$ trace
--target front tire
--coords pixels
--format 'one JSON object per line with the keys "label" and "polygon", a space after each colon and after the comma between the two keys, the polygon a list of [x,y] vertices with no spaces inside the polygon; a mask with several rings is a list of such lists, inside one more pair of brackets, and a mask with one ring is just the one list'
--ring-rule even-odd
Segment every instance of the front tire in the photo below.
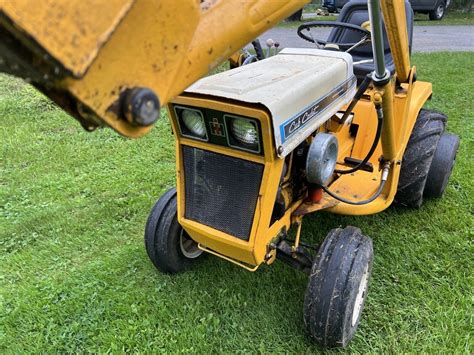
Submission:
{"label": "front tire", "polygon": [[148,218],[145,230],[145,248],[150,259],[157,269],[163,272],[173,274],[183,271],[190,267],[203,252],[197,247],[197,243],[192,240],[179,224],[177,218],[177,202],[176,189],[172,188],[161,197],[156,203],[152,209]]}
{"label": "front tire", "polygon": [[444,17],[446,10],[446,5],[444,1],[440,1],[436,6],[437,7],[433,10],[429,12],[429,19],[437,21],[442,19]]}
{"label": "front tire", "polygon": [[345,347],[353,337],[360,321],[360,317],[366,298],[373,262],[373,248],[371,239],[361,234],[360,228],[349,226],[343,229],[335,229],[330,232],[319,249],[313,264],[304,301],[304,323],[311,336],[319,345],[327,347]]}

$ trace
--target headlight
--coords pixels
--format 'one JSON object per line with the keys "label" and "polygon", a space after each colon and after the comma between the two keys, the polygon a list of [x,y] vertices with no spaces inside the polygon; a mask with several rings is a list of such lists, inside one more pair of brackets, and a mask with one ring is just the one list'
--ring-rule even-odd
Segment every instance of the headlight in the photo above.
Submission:
{"label": "headlight", "polygon": [[248,145],[253,146],[257,145],[259,140],[258,135],[258,130],[255,123],[247,119],[241,118],[236,117],[231,120],[231,131],[235,139],[240,143]]}
{"label": "headlight", "polygon": [[183,122],[185,126],[192,134],[202,138],[206,137],[206,131],[204,118],[200,112],[195,110],[183,109],[181,113],[181,117]]}

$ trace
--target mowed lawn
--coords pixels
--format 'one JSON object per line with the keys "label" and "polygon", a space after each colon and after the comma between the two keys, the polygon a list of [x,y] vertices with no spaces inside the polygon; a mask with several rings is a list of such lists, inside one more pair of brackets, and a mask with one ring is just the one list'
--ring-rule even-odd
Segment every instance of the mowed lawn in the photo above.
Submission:
{"label": "mowed lawn", "polygon": [[[322,351],[305,334],[302,318],[303,299],[307,277],[279,262],[251,273],[214,257],[206,257],[194,270],[175,276],[161,275],[149,261],[143,245],[143,230],[149,212],[156,199],[174,184],[174,149],[170,126],[165,113],[151,134],[140,140],[124,139],[109,129],[86,134],[79,125],[30,86],[17,79],[0,75],[1,154],[0,197],[0,353],[32,352],[127,351],[160,352],[280,352],[297,353]],[[303,227],[303,239],[310,243],[320,242],[331,228],[355,224],[374,240],[375,262],[369,295],[360,328],[348,350],[354,353],[411,351],[473,353],[473,225],[474,53],[414,54],[419,80],[431,80],[434,85],[433,100],[426,106],[444,111],[449,117],[447,130],[461,135],[461,144],[456,165],[444,199],[428,201],[419,211],[393,207],[376,216],[346,217],[321,213],[306,218]]]}

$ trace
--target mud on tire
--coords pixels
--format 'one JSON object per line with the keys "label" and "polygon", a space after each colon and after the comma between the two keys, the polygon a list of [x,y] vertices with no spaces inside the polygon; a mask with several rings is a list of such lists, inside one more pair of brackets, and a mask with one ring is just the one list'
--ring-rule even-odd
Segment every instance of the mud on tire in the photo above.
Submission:
{"label": "mud on tire", "polygon": [[349,226],[343,229],[339,228],[330,231],[321,246],[314,260],[309,279],[304,301],[304,323],[311,337],[320,345],[326,347],[345,347],[353,337],[358,326],[366,297],[373,263],[373,251],[372,240],[362,234],[359,228]]}
{"label": "mud on tire", "polygon": [[425,186],[430,168],[440,137],[444,131],[447,118],[444,114],[436,111],[422,109],[419,113],[403,157],[395,203],[401,205],[414,208],[418,208],[422,205]]}

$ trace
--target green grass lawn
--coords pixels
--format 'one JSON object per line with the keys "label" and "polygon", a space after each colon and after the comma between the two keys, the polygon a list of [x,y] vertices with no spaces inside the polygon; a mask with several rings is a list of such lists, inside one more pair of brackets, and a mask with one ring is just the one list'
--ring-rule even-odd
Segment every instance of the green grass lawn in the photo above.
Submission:
{"label": "green grass lawn", "polygon": [[414,20],[414,25],[470,25],[474,25],[474,13],[461,12],[453,11],[448,11],[442,20],[438,21],[430,21],[428,15],[429,14],[416,14]]}
{"label": "green grass lawn", "polygon": [[[304,331],[302,316],[303,298],[307,277],[279,262],[250,273],[216,257],[206,257],[194,270],[175,276],[160,275],[149,261],[143,245],[143,230],[149,212],[156,199],[174,184],[174,156],[173,139],[165,113],[151,134],[140,140],[124,139],[108,129],[86,134],[79,125],[27,84],[6,76],[0,76],[1,153],[0,184],[0,353],[40,352],[49,353],[86,351],[99,352],[133,351],[152,352],[285,352],[289,353],[320,352]],[[473,218],[474,62],[472,53],[414,54],[419,80],[431,80],[434,85],[433,100],[427,105],[445,112],[449,117],[448,130],[462,136],[456,165],[444,199],[429,201],[419,210],[392,208],[378,215],[353,217],[319,214],[306,218],[302,228],[304,241],[318,243],[332,227],[356,225],[374,239],[375,261],[370,292],[359,330],[349,348],[352,353],[383,352],[397,353],[408,352],[473,353]]]}
{"label": "green grass lawn", "polygon": [[[430,21],[427,14],[416,14],[414,20],[414,26],[439,25],[474,25],[474,13],[466,13],[453,11],[449,11],[441,21]],[[305,19],[300,22],[296,21],[284,21],[278,24],[277,27],[285,28],[296,29],[304,22],[317,21],[336,21],[338,15],[330,15],[328,16],[316,16],[313,18]]]}

